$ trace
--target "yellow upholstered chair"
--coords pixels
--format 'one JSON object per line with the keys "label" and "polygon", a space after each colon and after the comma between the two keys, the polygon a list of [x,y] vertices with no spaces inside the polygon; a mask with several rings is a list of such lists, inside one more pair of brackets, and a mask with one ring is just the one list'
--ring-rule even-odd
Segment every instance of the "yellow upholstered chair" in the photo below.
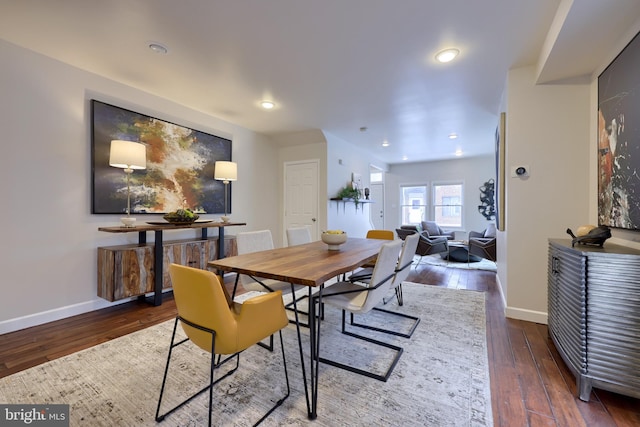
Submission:
{"label": "yellow upholstered chair", "polygon": [[[392,230],[372,229],[367,232],[366,238],[370,239],[393,240],[395,239],[395,235]],[[361,266],[364,268],[373,268],[375,264],[375,260]]]}
{"label": "yellow upholstered chair", "polygon": [[[217,383],[238,370],[240,352],[279,331],[287,392],[258,422],[262,421],[288,397],[290,388],[281,330],[288,325],[288,321],[283,304],[281,292],[266,293],[247,300],[240,304],[234,303],[230,306],[217,276],[212,272],[171,263],[170,272],[178,314],[175,322],[156,413],[156,421],[160,421],[196,396],[209,390],[209,427],[212,420],[213,386]],[[208,385],[172,409],[160,415],[160,411],[173,348],[189,341],[211,354],[210,376]],[[236,362],[235,367],[224,375],[214,381],[214,371],[233,358]],[[187,339],[175,342],[178,323],[182,326]],[[221,355],[228,355],[222,362]]]}
{"label": "yellow upholstered chair", "polygon": [[366,238],[372,239],[393,240],[394,240],[395,236],[393,231],[389,230],[373,229],[374,230],[369,230],[367,233]]}
{"label": "yellow upholstered chair", "polygon": [[[375,260],[373,260],[361,266],[362,269],[353,274],[350,279],[353,282],[357,281],[364,282],[369,280],[372,272],[375,265]],[[395,238],[394,232],[390,230],[372,229],[367,232],[366,238],[371,239],[394,240]]]}

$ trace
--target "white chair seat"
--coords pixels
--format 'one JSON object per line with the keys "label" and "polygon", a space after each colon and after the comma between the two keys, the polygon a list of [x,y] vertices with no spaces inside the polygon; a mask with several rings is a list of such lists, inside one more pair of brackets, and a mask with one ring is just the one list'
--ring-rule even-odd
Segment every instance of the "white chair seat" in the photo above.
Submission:
{"label": "white chair seat", "polygon": [[334,295],[331,294],[347,291],[354,291],[366,289],[366,287],[359,284],[348,282],[339,282],[330,286],[332,287],[326,291],[326,297],[323,301],[325,304],[333,306],[355,313],[359,313],[363,311],[363,307],[367,297],[367,292],[357,292]]}

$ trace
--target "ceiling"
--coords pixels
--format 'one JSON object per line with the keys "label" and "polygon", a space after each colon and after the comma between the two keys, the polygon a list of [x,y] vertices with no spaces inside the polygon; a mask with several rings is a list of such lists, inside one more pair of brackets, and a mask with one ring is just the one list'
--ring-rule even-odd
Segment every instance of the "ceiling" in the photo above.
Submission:
{"label": "ceiling", "polygon": [[[538,65],[538,83],[584,82],[613,55],[609,50],[640,17],[640,3],[636,0],[439,0],[58,0],[0,0],[0,38],[88,71],[156,95],[238,125],[285,140],[288,134],[318,129],[366,149],[388,164],[453,158],[457,149],[466,157],[493,153],[495,131],[508,69],[528,65]],[[452,46],[462,51],[455,61],[443,65],[434,61],[435,52]],[[148,49],[152,41],[168,47],[165,56]],[[259,108],[262,99],[272,100],[277,106],[269,111]],[[453,132],[459,136],[453,141],[447,137]]]}

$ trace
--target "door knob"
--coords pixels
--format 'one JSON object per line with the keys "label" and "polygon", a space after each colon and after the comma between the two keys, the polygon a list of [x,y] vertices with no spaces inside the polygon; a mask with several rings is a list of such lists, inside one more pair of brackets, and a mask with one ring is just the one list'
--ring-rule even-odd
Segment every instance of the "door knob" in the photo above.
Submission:
{"label": "door knob", "polygon": [[316,222],[316,218],[312,218],[312,222]]}

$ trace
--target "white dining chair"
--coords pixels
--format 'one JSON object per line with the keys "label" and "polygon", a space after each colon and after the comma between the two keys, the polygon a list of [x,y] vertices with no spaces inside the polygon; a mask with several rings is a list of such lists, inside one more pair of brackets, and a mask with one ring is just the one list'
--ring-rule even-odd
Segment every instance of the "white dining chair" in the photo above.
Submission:
{"label": "white dining chair", "polygon": [[291,227],[286,230],[288,246],[294,246],[309,243],[312,241],[311,233],[309,227],[305,226],[300,227]]}
{"label": "white dining chair", "polygon": [[[403,306],[402,282],[406,280],[410,272],[415,252],[420,236],[416,233],[407,237],[404,241],[400,256],[395,268],[395,273],[390,288],[391,292],[383,298],[382,304],[386,304],[394,298],[394,292],[399,306]],[[412,320],[412,326],[405,332],[384,329],[384,330],[356,322],[353,315],[350,316],[350,324],[359,327],[383,332],[402,337],[409,338],[412,336],[420,321],[419,317],[388,310],[378,307],[374,307],[373,310],[382,312]],[[370,284],[371,274],[369,277],[362,280],[363,283]],[[350,281],[353,282],[353,275]],[[358,272],[362,275],[364,273]]]}
{"label": "white dining chair", "polygon": [[[400,239],[383,244],[378,255],[368,286],[348,281],[339,282],[332,285],[322,297],[322,303],[336,307],[342,310],[342,333],[368,342],[373,344],[394,350],[395,354],[391,363],[384,374],[379,374],[329,359],[320,356],[320,349],[316,352],[319,361],[342,369],[382,381],[387,381],[403,352],[403,348],[395,345],[353,333],[346,330],[346,311],[350,313],[352,323],[354,313],[365,314],[369,312],[382,302],[383,298],[389,291],[395,275],[395,270],[403,243]],[[368,326],[368,329],[395,334],[394,331]],[[319,296],[315,295],[313,299],[313,305],[319,301]]]}
{"label": "white dining chair", "polygon": [[[240,255],[262,251],[274,249],[272,235],[270,230],[258,230],[260,231],[241,232],[236,235],[237,254]],[[283,293],[291,293],[291,285],[287,282],[278,281],[273,279],[267,279],[245,275],[240,275],[240,282],[246,291],[265,291],[272,292],[280,289]]]}

